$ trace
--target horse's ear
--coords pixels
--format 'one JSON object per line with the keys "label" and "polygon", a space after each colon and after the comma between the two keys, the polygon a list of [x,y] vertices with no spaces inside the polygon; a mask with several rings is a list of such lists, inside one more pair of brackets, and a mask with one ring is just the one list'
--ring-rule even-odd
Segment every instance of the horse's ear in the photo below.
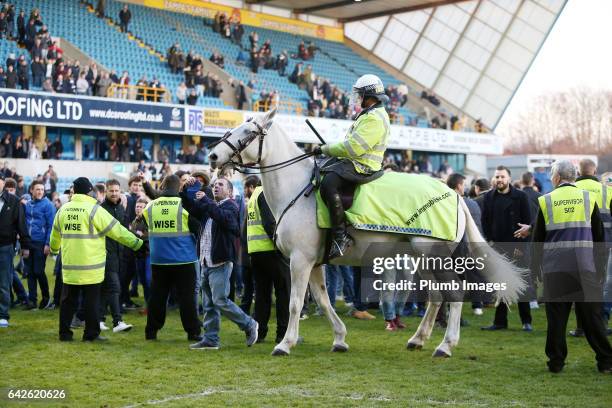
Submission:
{"label": "horse's ear", "polygon": [[277,107],[274,107],[274,108],[270,110],[262,117],[261,122],[262,127],[268,130],[271,126],[273,122],[273,119],[277,111]]}

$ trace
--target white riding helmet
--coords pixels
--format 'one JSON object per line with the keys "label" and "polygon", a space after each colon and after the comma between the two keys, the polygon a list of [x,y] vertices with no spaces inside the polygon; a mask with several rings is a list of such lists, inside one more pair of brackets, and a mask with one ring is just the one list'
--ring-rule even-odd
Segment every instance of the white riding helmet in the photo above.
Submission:
{"label": "white riding helmet", "polygon": [[378,76],[371,74],[367,74],[360,77],[353,86],[351,95],[349,100],[349,104],[352,109],[361,105],[366,96],[377,98],[380,102],[385,103],[388,101],[388,97],[386,96],[384,86],[381,80]]}

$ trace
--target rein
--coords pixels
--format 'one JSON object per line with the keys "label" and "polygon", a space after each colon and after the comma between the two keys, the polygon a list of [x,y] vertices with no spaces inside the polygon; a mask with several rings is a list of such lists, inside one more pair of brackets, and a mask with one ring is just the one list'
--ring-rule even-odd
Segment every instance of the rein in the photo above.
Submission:
{"label": "rein", "polygon": [[[228,163],[232,164],[236,171],[244,174],[262,174],[282,169],[316,155],[315,152],[305,153],[285,161],[265,166],[261,166],[261,162],[264,138],[267,134],[267,130],[262,127],[259,123],[253,121],[257,128],[257,131],[251,131],[244,140],[238,139],[238,147],[228,140],[232,135],[231,131],[227,131],[222,138],[208,145],[208,149],[212,149],[216,146],[222,143],[226,144],[233,152]],[[301,196],[307,196],[316,188],[315,184],[311,181],[297,194],[282,212],[278,220],[275,225],[273,236],[274,246],[276,243],[278,226],[290,208],[294,206]],[[256,137],[259,141],[257,162],[244,163],[242,159],[241,154]],[[318,172],[318,167],[316,159],[314,163],[313,178],[316,180]],[[248,170],[260,170],[255,173]],[[237,157],[238,161],[233,160]]]}
{"label": "rein", "polygon": [[[244,140],[238,139],[238,146],[235,146],[229,139],[232,135],[231,131],[226,132],[222,138],[208,145],[208,149],[212,149],[219,144],[224,143],[232,150],[232,154],[228,163],[232,164],[236,171],[245,174],[262,174],[282,169],[291,165],[316,155],[313,152],[305,153],[285,161],[265,166],[260,165],[262,156],[264,139],[267,134],[267,130],[262,127],[259,123],[253,121],[258,130],[249,132],[248,136]],[[259,141],[258,152],[257,162],[244,163],[242,159],[241,154],[256,137]],[[249,170],[260,170],[257,173]],[[234,161],[235,157],[239,161]]]}

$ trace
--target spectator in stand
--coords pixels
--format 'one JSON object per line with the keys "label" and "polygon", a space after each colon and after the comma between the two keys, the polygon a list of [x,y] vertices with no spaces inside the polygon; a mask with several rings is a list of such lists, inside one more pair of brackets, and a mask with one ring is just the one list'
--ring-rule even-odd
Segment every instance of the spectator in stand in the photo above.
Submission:
{"label": "spectator in stand", "polygon": [[97,18],[104,18],[105,16],[105,8],[106,0],[98,0],[97,3],[95,10]]}
{"label": "spectator in stand", "polygon": [[35,87],[41,87],[45,73],[45,68],[40,56],[36,56],[31,64],[32,80],[32,85]]}
{"label": "spectator in stand", "polygon": [[295,66],[292,72],[288,78],[288,80],[292,83],[297,84],[298,80],[302,75],[302,70],[303,64],[304,63],[300,62],[295,65]]}
{"label": "spectator in stand", "polygon": [[13,158],[19,158],[24,159],[28,157],[27,154],[28,150],[26,145],[24,142],[23,135],[19,135],[16,139],[14,144],[13,151]]}
{"label": "spectator in stand", "polygon": [[[13,149],[12,141],[12,137],[10,133],[6,132],[4,135],[1,142],[0,143],[0,156],[1,158],[5,158],[12,157]],[[1,169],[0,172],[2,172]]]}
{"label": "spectator in stand", "polygon": [[253,30],[249,36],[250,48],[251,49],[257,49],[259,38],[258,33],[254,31]]}
{"label": "spectator in stand", "polygon": [[5,71],[3,67],[0,66],[0,88],[6,88],[7,80],[7,76]]}
{"label": "spectator in stand", "polygon": [[181,82],[177,88],[175,94],[177,98],[178,102],[178,103],[182,105],[186,103],[187,93],[188,90],[185,84],[185,82]]}
{"label": "spectator in stand", "polygon": [[128,90],[130,79],[127,71],[123,71],[122,75],[119,79],[118,81],[119,93],[118,97],[123,99],[127,99],[128,97],[129,92]]}
{"label": "spectator in stand", "polygon": [[8,29],[7,17],[4,11],[0,11],[0,39],[5,39],[3,38],[8,37],[7,29]]}
{"label": "spectator in stand", "polygon": [[187,104],[190,105],[196,105],[198,100],[198,96],[195,89],[191,89],[189,96],[187,98]]}
{"label": "spectator in stand", "polygon": [[79,78],[76,83],[76,93],[79,95],[88,95],[89,93],[89,84],[87,80],[86,79],[86,75],[85,71],[83,71],[79,73]]}
{"label": "spectator in stand", "polygon": [[230,85],[235,88],[235,96],[237,104],[237,108],[242,111],[245,103],[248,103],[248,99],[246,89],[246,87],[243,81],[239,81],[237,85],[230,77]]}
{"label": "spectator in stand", "polygon": [[42,184],[44,188],[44,195],[49,199],[51,199],[52,195],[52,194],[56,192],[56,184],[55,180],[53,180],[49,174],[45,174],[47,175],[43,176]]}
{"label": "spectator in stand", "polygon": [[224,67],[224,58],[218,51],[214,51],[210,58],[209,59],[211,62],[223,69]]}
{"label": "spectator in stand", "polygon": [[64,88],[65,92],[63,93],[72,94],[76,94],[76,82],[73,77],[71,68],[68,68],[64,76]]}
{"label": "spectator in stand", "polygon": [[30,51],[31,58],[35,59],[34,58],[38,57],[42,59],[45,56],[43,55],[44,47],[40,37],[37,37],[34,42],[34,44]]}
{"label": "spectator in stand", "polygon": [[55,141],[50,145],[48,152],[48,158],[51,159],[59,160],[60,159],[63,152],[63,145],[59,137],[56,137]]}
{"label": "spectator in stand", "polygon": [[43,81],[42,86],[42,90],[49,93],[54,93],[56,92],[54,88],[50,78],[47,78]]}
{"label": "spectator in stand", "polygon": [[25,10],[21,9],[18,17],[17,18],[18,41],[19,45],[24,45],[25,41],[26,31],[26,21]]}
{"label": "spectator in stand", "polygon": [[259,66],[261,61],[260,54],[257,50],[256,47],[252,47],[251,52],[250,50],[251,69],[253,73],[258,73]]}
{"label": "spectator in stand", "polygon": [[156,76],[154,76],[152,80],[148,85],[150,89],[150,94],[149,98],[146,99],[149,101],[156,102],[160,102],[163,95],[165,91],[164,87]]}
{"label": "spectator in stand", "polygon": [[286,68],[288,64],[288,55],[286,50],[285,50],[279,54],[278,55],[276,59],[275,66],[276,64],[276,69],[278,72],[279,76],[285,76],[286,74]]}
{"label": "spectator in stand", "polygon": [[89,84],[90,90],[94,90],[96,88],[97,82],[99,79],[99,73],[97,68],[97,64],[93,62],[92,61],[89,65],[86,76],[86,80],[87,80]]}
{"label": "spectator in stand", "polygon": [[300,59],[305,60],[309,59],[308,52],[303,41],[302,40],[298,46],[297,52],[297,56],[294,55],[293,57],[295,58],[299,58]]}
{"label": "spectator in stand", "polygon": [[110,78],[108,72],[104,71],[102,71],[100,78],[97,82],[96,85],[96,96],[105,97],[108,95],[108,90],[111,85],[113,82]]}
{"label": "spectator in stand", "polygon": [[53,180],[57,182],[58,180],[58,176],[53,167],[50,163],[47,170],[43,175],[44,176],[48,174]]}
{"label": "spectator in stand", "polygon": [[121,31],[125,33],[126,32],[128,31],[128,25],[132,17],[131,12],[129,9],[127,4],[124,4],[123,8],[122,9],[119,13],[120,27]]}
{"label": "spectator in stand", "polygon": [[242,38],[244,34],[244,28],[240,21],[236,20],[235,24],[232,31],[232,41],[238,45],[242,48]]}
{"label": "spectator in stand", "polygon": [[11,89],[15,89],[17,88],[18,78],[17,72],[15,72],[14,65],[7,65],[6,80],[6,88]]}

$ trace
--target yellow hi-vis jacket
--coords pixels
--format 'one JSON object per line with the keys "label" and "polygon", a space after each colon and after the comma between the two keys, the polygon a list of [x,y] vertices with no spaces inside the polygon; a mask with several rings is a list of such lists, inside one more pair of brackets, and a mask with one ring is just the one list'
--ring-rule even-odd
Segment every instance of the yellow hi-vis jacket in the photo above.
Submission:
{"label": "yellow hi-vis jacket", "polygon": [[249,254],[257,252],[273,251],[275,248],[273,241],[269,237],[266,232],[263,224],[258,202],[258,198],[263,192],[263,187],[257,186],[248,201],[247,212],[247,246]]}
{"label": "yellow hi-vis jacket", "polygon": [[590,192],[594,194],[604,226],[607,242],[612,242],[612,219],[610,211],[610,201],[612,198],[612,187],[608,186],[604,183],[591,179],[583,179],[576,181],[575,185],[579,188]]}
{"label": "yellow hi-vis jacket", "polygon": [[133,250],[137,250],[142,246],[143,242],[124,227],[93,198],[83,194],[75,194],[70,201],[62,206],[56,214],[53,225],[50,240],[51,253],[56,254],[61,250],[62,272],[63,282],[67,284],[80,285],[97,284],[104,280],[106,257],[105,237],[108,237]]}
{"label": "yellow hi-vis jacket", "polygon": [[320,148],[325,155],[341,158],[349,158],[352,162],[357,172],[362,173],[371,173],[381,169],[385,151],[387,147],[390,131],[390,124],[388,114],[383,106],[368,110],[361,114],[349,129],[344,141],[329,145],[324,145]]}

